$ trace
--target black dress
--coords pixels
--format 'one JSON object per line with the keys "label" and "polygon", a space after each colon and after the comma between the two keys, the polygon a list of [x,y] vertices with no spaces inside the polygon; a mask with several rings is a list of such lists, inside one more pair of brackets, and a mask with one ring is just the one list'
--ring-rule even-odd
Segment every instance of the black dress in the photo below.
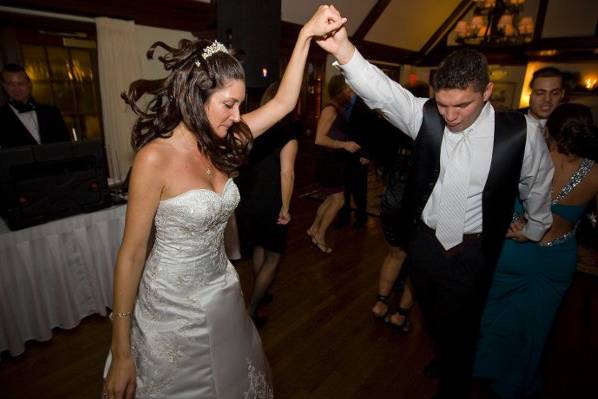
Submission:
{"label": "black dress", "polygon": [[[350,155],[345,149],[330,149],[323,146],[319,154],[316,167],[316,179],[322,190],[326,194],[332,194],[344,191],[346,176],[347,165],[350,160]],[[348,141],[348,124],[344,111],[333,103],[330,103],[326,106],[333,106],[338,114],[326,136],[338,141]]]}
{"label": "black dress", "polygon": [[243,255],[250,256],[251,252],[255,246],[261,246],[267,250],[279,253],[285,249],[287,230],[286,226],[277,224],[278,215],[282,206],[280,168],[280,150],[290,141],[296,139],[295,133],[297,129],[289,122],[284,121],[277,124],[255,140],[251,151],[249,155],[248,164],[241,168],[239,175],[236,179],[241,195],[241,200],[237,210],[237,219]]}

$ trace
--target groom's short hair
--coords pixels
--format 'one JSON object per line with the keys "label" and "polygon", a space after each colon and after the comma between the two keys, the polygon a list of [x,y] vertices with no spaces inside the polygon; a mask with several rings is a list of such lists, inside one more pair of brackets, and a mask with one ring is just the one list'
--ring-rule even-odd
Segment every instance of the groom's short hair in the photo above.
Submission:
{"label": "groom's short hair", "polygon": [[445,89],[459,89],[464,90],[471,86],[475,91],[482,92],[485,90],[489,82],[488,62],[485,56],[478,51],[472,49],[464,48],[455,51],[447,56],[441,63],[434,75],[432,85],[435,92]]}

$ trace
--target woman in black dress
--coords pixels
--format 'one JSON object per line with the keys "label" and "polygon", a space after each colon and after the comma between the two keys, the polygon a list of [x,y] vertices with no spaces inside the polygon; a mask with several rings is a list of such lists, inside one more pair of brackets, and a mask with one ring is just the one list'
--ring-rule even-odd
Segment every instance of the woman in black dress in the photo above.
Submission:
{"label": "woman in black dress", "polygon": [[307,232],[318,249],[325,253],[329,253],[333,251],[326,242],[326,231],[337,214],[344,204],[345,166],[348,161],[348,154],[358,151],[361,147],[356,143],[347,139],[347,122],[344,113],[345,108],[350,104],[353,94],[341,75],[336,75],[331,78],[328,84],[328,90],[331,100],[322,110],[317,127],[315,143],[323,147],[317,165],[317,179],[322,191],[328,195],[318,209],[314,220]]}
{"label": "woman in black dress", "polygon": [[[246,254],[251,253],[253,261],[254,283],[248,310],[254,321],[259,321],[257,311],[274,278],[281,255],[286,245],[287,225],[291,219],[289,209],[294,183],[294,164],[298,147],[296,136],[298,129],[292,124],[292,116],[288,116],[254,141],[247,164],[241,171],[237,180],[241,195],[241,201],[237,211],[242,247]],[[268,102],[278,89],[278,83],[273,83],[262,96],[261,104]]]}

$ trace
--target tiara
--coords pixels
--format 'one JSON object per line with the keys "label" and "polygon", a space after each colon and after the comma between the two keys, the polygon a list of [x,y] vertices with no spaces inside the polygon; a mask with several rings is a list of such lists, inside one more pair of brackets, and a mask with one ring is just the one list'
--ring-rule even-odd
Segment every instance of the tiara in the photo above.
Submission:
{"label": "tiara", "polygon": [[221,43],[216,40],[214,40],[214,42],[210,45],[206,47],[203,51],[201,55],[204,60],[206,60],[213,55],[218,52],[223,52],[227,54],[229,54],[229,53],[226,47]]}

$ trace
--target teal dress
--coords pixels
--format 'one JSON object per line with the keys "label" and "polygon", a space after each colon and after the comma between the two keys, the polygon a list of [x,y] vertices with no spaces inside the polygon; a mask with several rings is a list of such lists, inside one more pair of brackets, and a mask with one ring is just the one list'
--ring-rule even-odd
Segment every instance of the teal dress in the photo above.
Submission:
{"label": "teal dress", "polygon": [[[520,398],[537,394],[541,389],[541,383],[539,367],[546,339],[550,331],[562,298],[570,285],[576,268],[576,249],[575,228],[568,233],[548,243],[538,244],[532,242],[518,243],[512,240],[506,240],[499,259],[483,315],[474,369],[474,377],[489,380],[493,391],[500,399]],[[591,170],[593,162],[585,159],[578,170],[551,204],[552,213],[562,217],[575,226],[584,213],[585,205],[564,205],[560,203],[587,174]],[[523,206],[517,201],[515,211],[518,216],[523,213]]]}

